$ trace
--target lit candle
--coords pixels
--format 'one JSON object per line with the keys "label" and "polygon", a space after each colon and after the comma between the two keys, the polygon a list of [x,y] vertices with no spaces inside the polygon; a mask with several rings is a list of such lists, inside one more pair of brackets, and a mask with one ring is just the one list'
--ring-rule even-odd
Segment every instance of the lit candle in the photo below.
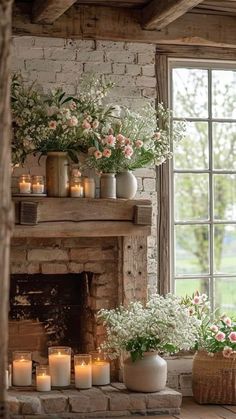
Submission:
{"label": "lit candle", "polygon": [[85,197],[88,198],[95,198],[95,189],[96,191],[95,180],[92,178],[86,178],[84,179],[85,193]]}
{"label": "lit candle", "polygon": [[31,182],[27,182],[23,180],[23,181],[19,183],[19,187],[20,193],[31,193]]}
{"label": "lit candle", "polygon": [[52,386],[57,387],[67,387],[70,385],[71,373],[71,348],[67,347],[50,347],[49,350],[49,365],[50,369],[51,381]]}
{"label": "lit candle", "polygon": [[37,366],[36,369],[36,390],[39,391],[50,391],[51,389],[51,378],[49,374],[49,369],[48,367],[43,365],[44,366]]}
{"label": "lit candle", "polygon": [[44,185],[39,183],[38,181],[36,184],[32,184],[32,187],[33,193],[38,194],[40,194],[44,193]]}
{"label": "lit candle", "polygon": [[93,358],[92,365],[92,384],[95,385],[106,385],[110,383],[110,363],[105,359],[105,355],[101,353],[92,353],[92,360]]}
{"label": "lit candle", "polygon": [[31,353],[24,352],[16,352],[14,353],[13,354],[13,385],[16,386],[28,386],[32,385],[32,366]]}
{"label": "lit candle", "polygon": [[70,193],[71,197],[83,197],[84,195],[84,190],[82,185],[75,185],[70,187]]}
{"label": "lit candle", "polygon": [[91,360],[91,356],[89,355],[75,355],[74,357],[75,369],[75,387],[79,389],[84,389],[93,387],[92,386],[92,373]]}

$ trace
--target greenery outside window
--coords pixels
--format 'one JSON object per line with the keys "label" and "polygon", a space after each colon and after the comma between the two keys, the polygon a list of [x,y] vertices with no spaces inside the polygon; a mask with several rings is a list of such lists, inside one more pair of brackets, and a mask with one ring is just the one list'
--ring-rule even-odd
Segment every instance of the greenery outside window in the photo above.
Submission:
{"label": "greenery outside window", "polygon": [[207,293],[211,298],[212,308],[219,305],[222,310],[236,314],[236,64],[229,63],[176,61],[170,60],[170,98],[173,111],[174,121],[185,119],[187,124],[187,132],[185,140],[180,144],[174,145],[174,158],[171,164],[171,258],[171,290],[180,295],[190,294],[197,290]]}

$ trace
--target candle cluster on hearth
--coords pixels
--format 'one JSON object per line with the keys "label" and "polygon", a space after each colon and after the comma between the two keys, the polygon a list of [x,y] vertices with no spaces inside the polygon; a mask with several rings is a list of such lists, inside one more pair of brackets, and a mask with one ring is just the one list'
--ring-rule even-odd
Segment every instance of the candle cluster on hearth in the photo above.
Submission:
{"label": "candle cluster on hearth", "polygon": [[[71,386],[71,347],[50,347],[48,350],[49,365],[38,365],[36,368],[36,391],[50,391],[51,387],[56,388],[65,388]],[[110,383],[110,363],[104,354],[96,352],[92,352],[89,354],[78,354],[74,355],[74,364],[75,386],[78,389],[87,389],[92,387],[93,385],[98,386],[106,385]],[[22,387],[32,386],[32,353],[25,351],[17,351],[13,353],[13,383],[12,381],[13,386]]]}

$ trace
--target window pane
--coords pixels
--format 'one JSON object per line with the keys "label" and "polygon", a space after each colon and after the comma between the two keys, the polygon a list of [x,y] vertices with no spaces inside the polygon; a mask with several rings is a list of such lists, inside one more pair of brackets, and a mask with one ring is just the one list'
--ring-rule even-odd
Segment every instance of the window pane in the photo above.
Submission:
{"label": "window pane", "polygon": [[185,138],[177,144],[174,144],[174,162],[175,168],[180,169],[207,169],[209,166],[209,159],[208,136],[208,123],[200,121],[198,122],[188,122],[186,126],[186,131]]}
{"label": "window pane", "polygon": [[236,170],[236,123],[220,123],[216,122],[212,124],[213,149],[213,161],[215,169],[230,170]]}
{"label": "window pane", "polygon": [[208,215],[209,185],[209,178],[208,174],[181,174],[177,173],[175,176],[175,219],[183,221],[188,220],[208,220]]}
{"label": "window pane", "polygon": [[217,220],[236,220],[236,175],[234,174],[227,175],[223,174],[214,175],[213,182],[214,180],[214,218]]}
{"label": "window pane", "polygon": [[209,273],[209,230],[208,226],[202,225],[189,225],[185,226],[179,225],[175,227],[175,275],[181,276],[185,274],[196,274],[196,275]]}
{"label": "window pane", "polygon": [[215,225],[214,230],[214,273],[229,273],[233,274],[236,273],[236,225]]}
{"label": "window pane", "polygon": [[212,108],[213,118],[229,118],[233,119],[236,118],[236,109],[235,105],[236,91],[236,71],[226,70],[212,70]]}
{"label": "window pane", "polygon": [[184,118],[189,117],[206,118],[208,115],[208,71],[206,70],[196,69],[178,68],[173,70],[173,102],[174,116]]}
{"label": "window pane", "polygon": [[221,313],[225,312],[226,313],[235,317],[236,313],[236,277],[234,278],[216,278],[215,281],[215,307],[220,307],[221,309]]}
{"label": "window pane", "polygon": [[176,289],[175,288],[175,293],[180,296],[193,295],[197,290],[201,293],[205,293],[205,294],[209,295],[209,279],[177,279],[175,283]]}

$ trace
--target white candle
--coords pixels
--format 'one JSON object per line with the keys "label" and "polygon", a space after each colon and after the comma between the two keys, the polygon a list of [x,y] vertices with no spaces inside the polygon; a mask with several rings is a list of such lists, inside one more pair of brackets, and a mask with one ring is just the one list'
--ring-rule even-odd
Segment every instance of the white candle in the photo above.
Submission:
{"label": "white candle", "polygon": [[19,183],[19,187],[20,193],[31,193],[31,183],[29,182],[25,182],[23,179],[23,181]]}
{"label": "white candle", "polygon": [[74,185],[76,186],[71,186],[70,189],[70,193],[71,197],[83,197],[84,194],[83,187],[82,185]]}
{"label": "white candle", "polygon": [[102,360],[103,361],[95,360],[92,365],[92,384],[95,385],[106,385],[110,383],[110,363]]}
{"label": "white candle", "polygon": [[44,193],[44,185],[39,183],[38,181],[36,184],[32,184],[32,190],[34,194],[40,194]]}
{"label": "white candle", "polygon": [[51,389],[51,379],[50,375],[46,374],[47,373],[43,373],[41,374],[37,374],[36,379],[36,387],[37,391],[50,391]]}
{"label": "white candle", "polygon": [[9,377],[8,370],[6,370],[5,375],[6,389],[9,389]]}
{"label": "white candle", "polygon": [[32,385],[32,361],[23,358],[18,360],[13,360],[13,385],[16,386],[28,386]]}
{"label": "white candle", "polygon": [[71,373],[71,356],[68,354],[63,354],[59,351],[58,353],[49,354],[49,365],[50,369],[51,381],[52,386],[59,387],[66,387],[70,385]]}
{"label": "white candle", "polygon": [[85,190],[85,197],[88,198],[95,198],[95,191],[96,187],[95,186],[95,182],[93,178],[85,178],[84,182]]}
{"label": "white candle", "polygon": [[92,386],[92,369],[91,364],[88,365],[84,363],[80,364],[82,365],[77,364],[76,366],[75,364],[75,387],[79,389],[84,389],[93,387]]}

